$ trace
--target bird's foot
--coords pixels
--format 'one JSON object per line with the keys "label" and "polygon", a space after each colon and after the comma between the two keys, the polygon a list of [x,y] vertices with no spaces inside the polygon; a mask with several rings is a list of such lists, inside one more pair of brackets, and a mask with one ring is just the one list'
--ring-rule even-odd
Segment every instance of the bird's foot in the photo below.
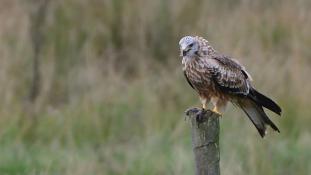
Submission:
{"label": "bird's foot", "polygon": [[211,110],[214,114],[215,113],[220,117],[222,117],[222,113],[218,111],[219,110],[215,107]]}

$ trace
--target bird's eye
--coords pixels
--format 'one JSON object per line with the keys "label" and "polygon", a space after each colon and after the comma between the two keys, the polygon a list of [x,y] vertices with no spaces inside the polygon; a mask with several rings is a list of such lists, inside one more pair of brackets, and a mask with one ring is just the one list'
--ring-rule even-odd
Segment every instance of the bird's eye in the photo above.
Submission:
{"label": "bird's eye", "polygon": [[193,43],[188,46],[190,47],[194,46],[193,45]]}

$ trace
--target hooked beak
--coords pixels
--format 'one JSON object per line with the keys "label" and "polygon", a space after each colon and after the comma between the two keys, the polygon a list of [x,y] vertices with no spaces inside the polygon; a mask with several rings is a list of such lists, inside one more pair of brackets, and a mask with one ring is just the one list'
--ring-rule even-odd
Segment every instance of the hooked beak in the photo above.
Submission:
{"label": "hooked beak", "polygon": [[186,56],[187,52],[191,49],[187,48],[189,49],[181,47],[180,50],[180,56]]}
{"label": "hooked beak", "polygon": [[182,53],[183,56],[187,56],[186,55],[188,51],[183,50]]}

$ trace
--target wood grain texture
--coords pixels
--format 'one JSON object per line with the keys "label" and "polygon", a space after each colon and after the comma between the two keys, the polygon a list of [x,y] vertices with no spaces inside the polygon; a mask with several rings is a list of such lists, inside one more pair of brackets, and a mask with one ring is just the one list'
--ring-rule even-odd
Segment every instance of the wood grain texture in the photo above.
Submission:
{"label": "wood grain texture", "polygon": [[193,150],[195,159],[195,163],[196,175],[220,175],[220,169],[219,164],[220,160],[219,141],[219,115],[210,111],[203,111],[197,108],[187,109],[186,114],[190,119],[191,123],[192,143]]}

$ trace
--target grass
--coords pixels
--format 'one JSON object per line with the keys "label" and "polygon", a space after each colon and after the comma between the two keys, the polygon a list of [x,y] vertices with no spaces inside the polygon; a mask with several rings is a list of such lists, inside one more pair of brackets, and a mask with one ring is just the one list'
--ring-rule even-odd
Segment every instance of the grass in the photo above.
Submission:
{"label": "grass", "polygon": [[221,121],[221,174],[297,174],[302,175],[311,174],[311,133],[310,124],[311,84],[308,80],[311,72],[310,65],[310,4],[307,0],[291,1],[237,1],[233,2],[225,0],[217,1],[148,1],[101,0],[97,1],[73,0],[56,0],[50,2],[44,27],[44,45],[40,53],[41,91],[35,103],[30,103],[27,99],[31,82],[33,52],[29,29],[31,23],[29,15],[34,6],[32,1],[6,0],[0,2],[0,58],[0,174],[6,175],[59,174],[70,175],[75,174],[111,174],[194,174],[194,164],[188,123],[184,121],[183,111],[192,106],[199,106],[199,100],[183,78],[177,43],[182,36],[190,34],[207,37],[217,50],[232,55],[245,65],[255,81],[253,83],[259,90],[276,100],[283,108],[283,117],[278,117],[269,113],[281,131],[280,135],[271,131],[265,139],[261,139],[257,132],[243,113],[230,106]]}
{"label": "grass", "polygon": [[[123,112],[114,113],[112,108],[105,111],[100,108],[100,112],[92,108],[87,115],[82,112],[87,109],[82,109],[76,114],[72,110],[57,112],[53,115],[41,116],[35,125],[22,118],[7,125],[5,132],[1,133],[1,146],[0,170],[2,174],[84,174],[88,173],[95,174],[190,174],[194,171],[189,126],[183,119],[183,115],[173,115],[161,117],[172,117],[172,121],[163,119],[166,123],[161,126],[140,123],[143,118],[135,122],[126,121],[126,115],[131,112]],[[307,166],[310,162],[310,156],[309,147],[311,143],[309,129],[302,128],[294,121],[287,123],[279,122],[290,117],[286,115],[277,120],[281,130],[281,134],[270,132],[266,139],[261,139],[246,117],[240,117],[241,112],[237,113],[230,109],[221,121],[221,169],[224,174],[300,174],[307,174],[311,171]],[[113,114],[104,117],[106,112]],[[177,112],[165,111],[165,113],[179,113]],[[134,116],[130,120],[138,120]],[[142,113],[149,113],[143,109]],[[120,104],[120,108],[126,109]]]}

